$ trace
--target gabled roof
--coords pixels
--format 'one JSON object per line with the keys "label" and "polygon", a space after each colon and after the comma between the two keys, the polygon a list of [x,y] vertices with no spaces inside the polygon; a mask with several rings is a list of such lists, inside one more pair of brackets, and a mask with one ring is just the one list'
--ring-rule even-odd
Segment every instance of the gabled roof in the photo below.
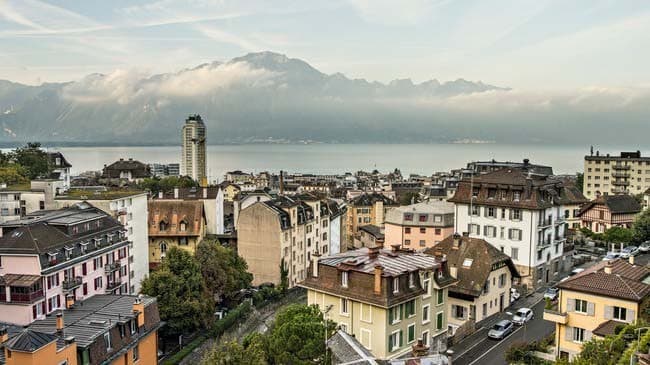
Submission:
{"label": "gabled roof", "polygon": [[351,363],[361,365],[374,365],[378,364],[374,359],[374,355],[363,346],[356,338],[349,335],[341,330],[337,330],[336,333],[327,340],[328,349],[330,349],[332,353],[333,359],[337,363]]}
{"label": "gabled roof", "polygon": [[102,177],[107,178],[120,178],[120,171],[130,171],[133,178],[141,178],[150,177],[151,174],[149,166],[139,161],[131,159],[126,160],[121,159],[109,165],[104,167]]}
{"label": "gabled roof", "polygon": [[[572,277],[557,285],[561,289],[583,292],[604,296],[639,302],[650,294],[650,285],[646,281],[650,274],[650,269],[637,265],[633,265],[622,259],[601,262]],[[610,274],[604,270],[611,270]]]}
{"label": "gabled roof", "polygon": [[21,333],[8,340],[5,346],[12,351],[27,352],[33,352],[49,344],[58,340],[58,336],[40,332],[29,329],[24,329]]}
{"label": "gabled roof", "polygon": [[[54,168],[69,168],[73,166],[65,159],[64,155],[60,152],[49,152],[47,154],[50,162]],[[59,164],[55,163],[57,162],[57,157],[59,160]]]}
{"label": "gabled roof", "polygon": [[381,201],[385,205],[395,205],[395,206],[399,205],[397,202],[384,195],[379,193],[374,192],[372,193],[364,193],[356,197],[351,200],[350,205],[359,206],[370,206],[377,202]]}
{"label": "gabled roof", "polygon": [[[205,215],[203,201],[197,200],[166,200],[157,199],[148,201],[149,227],[149,236],[195,236],[199,235],[205,220]],[[160,231],[159,226],[160,222],[164,222],[171,225],[164,231]],[[186,230],[181,232],[180,228],[180,222],[186,222]],[[175,223],[175,227],[170,226]],[[174,216],[176,220],[174,223]]]}
{"label": "gabled roof", "polygon": [[381,232],[381,228],[375,225],[374,225],[368,224],[370,225],[366,225],[359,227],[359,230],[363,231],[376,238],[377,239],[383,240],[385,236],[384,233]]}
{"label": "gabled roof", "polygon": [[491,272],[494,264],[501,264],[508,267],[513,277],[518,277],[520,276],[515,266],[510,257],[483,239],[460,236],[456,236],[458,245],[454,245],[455,236],[449,236],[443,240],[434,247],[425,250],[425,253],[432,254],[437,251],[440,251],[446,255],[448,264],[451,267],[456,266],[458,283],[449,289],[450,291],[470,295],[475,297],[479,297],[483,291],[483,287]]}
{"label": "gabled roof", "polygon": [[636,213],[640,212],[642,208],[638,201],[632,195],[603,195],[583,206],[578,214],[579,216],[598,204],[604,204],[613,214]]}

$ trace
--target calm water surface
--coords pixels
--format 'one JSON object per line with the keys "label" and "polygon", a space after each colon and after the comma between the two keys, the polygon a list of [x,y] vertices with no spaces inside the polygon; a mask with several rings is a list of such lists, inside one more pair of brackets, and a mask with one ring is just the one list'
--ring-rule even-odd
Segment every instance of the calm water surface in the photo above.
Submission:
{"label": "calm water surface", "polygon": [[[312,145],[213,145],[207,147],[209,176],[211,181],[223,179],[224,172],[237,169],[254,172],[267,171],[277,172],[281,170],[292,172],[315,173],[334,173],[353,172],[361,169],[386,171],[398,168],[405,174],[413,173],[428,174],[438,171],[446,171],[464,166],[470,161],[495,159],[500,160],[520,161],[527,157],[534,163],[551,165],[556,173],[574,173],[582,170],[584,155],[589,152],[589,146],[514,145],[500,144],[399,144],[392,145],[372,144],[314,144]],[[155,147],[63,147],[49,149],[63,152],[73,166],[73,174],[91,170],[100,170],[105,164],[109,164],[120,158],[131,158],[147,163],[159,162],[163,163],[180,162],[180,147],[167,146]],[[621,150],[612,148],[602,152],[616,154]],[[642,151],[647,155],[649,151]]]}

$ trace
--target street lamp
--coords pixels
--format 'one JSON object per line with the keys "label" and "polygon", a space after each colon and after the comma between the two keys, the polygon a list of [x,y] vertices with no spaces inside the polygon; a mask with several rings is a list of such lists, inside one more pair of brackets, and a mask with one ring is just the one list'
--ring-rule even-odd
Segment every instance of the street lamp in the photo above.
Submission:
{"label": "street lamp", "polygon": [[447,357],[448,361],[448,365],[452,365],[452,360],[454,353],[454,351],[450,349],[449,348],[446,352]]}

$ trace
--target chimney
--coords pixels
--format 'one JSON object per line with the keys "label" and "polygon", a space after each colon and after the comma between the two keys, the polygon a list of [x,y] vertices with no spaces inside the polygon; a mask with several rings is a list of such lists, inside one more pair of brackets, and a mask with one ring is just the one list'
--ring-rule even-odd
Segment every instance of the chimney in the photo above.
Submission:
{"label": "chimney", "polygon": [[460,247],[461,243],[461,238],[460,234],[456,233],[453,236],[453,246],[451,246],[455,249],[457,249]]}
{"label": "chimney", "polygon": [[173,191],[174,193],[174,199],[178,199],[179,197],[179,188],[177,187],[175,187]]}
{"label": "chimney", "polygon": [[607,261],[605,266],[604,271],[607,274],[612,274],[612,268],[611,261]]}
{"label": "chimney", "polygon": [[67,295],[66,296],[66,308],[68,309],[72,308],[75,303],[75,299],[74,295],[70,294],[69,294]]}
{"label": "chimney", "polygon": [[133,312],[136,317],[136,323],[138,328],[144,326],[144,309],[145,311],[144,305],[142,302],[141,298],[138,296],[135,300],[133,306]]}
{"label": "chimney", "polygon": [[279,182],[279,194],[282,195],[283,195],[284,191],[284,181],[283,172],[281,169],[280,173]]}
{"label": "chimney", "polygon": [[314,278],[318,278],[319,274],[319,262],[320,254],[316,252],[312,254],[312,275]]}
{"label": "chimney", "polygon": [[631,255],[630,255],[628,259],[629,264],[634,265],[635,265],[635,256]]}
{"label": "chimney", "polygon": [[412,345],[412,353],[413,357],[422,357],[427,355],[428,353],[429,347],[423,344],[423,339],[419,338],[416,344]]}
{"label": "chimney", "polygon": [[124,159],[122,158],[120,158],[119,161],[124,161]]}
{"label": "chimney", "polygon": [[395,244],[391,245],[391,252],[398,252],[401,246],[400,244]]}
{"label": "chimney", "polygon": [[380,265],[376,265],[374,268],[374,294],[381,294],[381,279],[383,272],[383,267]]}
{"label": "chimney", "polygon": [[69,336],[64,338],[64,341],[66,345],[69,345],[75,342],[75,337],[73,336]]}
{"label": "chimney", "polygon": [[0,328],[0,345],[8,340],[8,333],[7,328],[6,326],[2,326],[4,327]]}
{"label": "chimney", "polygon": [[458,278],[458,274],[457,267],[455,263],[452,263],[450,267],[450,275],[454,278]]}
{"label": "chimney", "polygon": [[370,246],[368,255],[370,259],[375,259],[378,257],[381,247],[379,246],[374,246],[376,247],[371,247]]}
{"label": "chimney", "polygon": [[530,159],[527,158],[523,159],[523,165],[526,170],[529,166],[529,160]]}
{"label": "chimney", "polygon": [[203,190],[203,199],[207,199],[208,198],[208,194],[207,187],[204,187]]}
{"label": "chimney", "polygon": [[56,326],[57,332],[63,332],[64,326],[63,312],[62,311],[56,314]]}

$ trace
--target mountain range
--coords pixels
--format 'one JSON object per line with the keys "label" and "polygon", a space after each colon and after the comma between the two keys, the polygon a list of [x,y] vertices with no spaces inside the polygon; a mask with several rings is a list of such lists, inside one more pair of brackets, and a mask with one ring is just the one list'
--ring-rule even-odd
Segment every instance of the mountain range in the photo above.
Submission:
{"label": "mountain range", "polygon": [[[587,119],[595,123],[605,123],[615,116],[616,108],[603,108],[596,113],[590,108],[594,99],[592,92],[577,101],[575,96],[544,97],[523,95],[509,88],[461,79],[445,82],[434,79],[419,84],[405,78],[385,83],[349,78],[340,73],[324,74],[304,61],[271,52],[252,53],[224,62],[213,62],[172,73],[151,75],[135,70],[117,70],[109,74],[91,74],[78,81],[31,86],[0,80],[0,143],[38,141],[48,143],[125,144],[159,145],[180,143],[180,127],[189,114],[201,114],[207,126],[209,143],[246,143],[264,141],[312,141],[330,143],[422,143],[476,140],[502,142],[575,142],[581,120]],[[626,123],[644,125],[647,108],[633,104],[644,110]]]}

